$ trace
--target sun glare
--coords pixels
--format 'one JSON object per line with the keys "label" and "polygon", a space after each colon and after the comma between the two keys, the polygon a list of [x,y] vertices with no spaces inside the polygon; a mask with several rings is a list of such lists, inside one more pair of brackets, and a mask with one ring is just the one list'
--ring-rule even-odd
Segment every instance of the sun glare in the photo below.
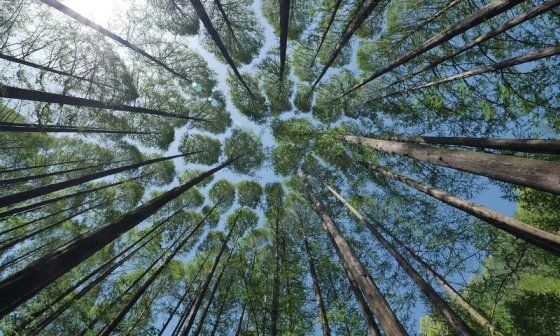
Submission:
{"label": "sun glare", "polygon": [[101,25],[106,25],[110,23],[116,16],[120,11],[120,5],[121,1],[111,0],[67,0],[63,2],[67,6],[88,18]]}

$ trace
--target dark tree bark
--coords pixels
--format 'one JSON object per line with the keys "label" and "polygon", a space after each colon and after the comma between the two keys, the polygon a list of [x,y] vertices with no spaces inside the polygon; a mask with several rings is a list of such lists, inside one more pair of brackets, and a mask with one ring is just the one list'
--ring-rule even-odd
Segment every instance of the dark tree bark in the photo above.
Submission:
{"label": "dark tree bark", "polygon": [[[242,309],[240,314],[239,317],[238,324],[237,324],[235,336],[240,336],[240,335],[242,328],[243,321],[245,313],[246,307],[245,303],[243,303]],[[211,335],[213,335],[212,333]]]}
{"label": "dark tree bark", "polygon": [[280,74],[279,76],[281,81],[283,78],[285,69],[286,59],[287,42],[289,29],[290,11],[290,0],[279,0],[280,28]]}
{"label": "dark tree bark", "polygon": [[8,168],[6,169],[0,170],[0,173],[4,173],[17,172],[34,169],[37,168],[45,168],[59,165],[63,165],[73,163],[82,163],[88,161],[87,159],[82,159],[80,160],[72,160],[54,163],[48,164],[35,165],[23,167]]}
{"label": "dark tree bark", "polygon": [[215,44],[228,64],[232,69],[234,73],[238,79],[252,98],[255,98],[249,87],[243,79],[238,70],[236,66],[227,49],[223,43],[219,34],[213,25],[205,9],[200,0],[190,0],[190,2],[193,7],[199,18],[202,22]]}
{"label": "dark tree bark", "polygon": [[42,186],[2,197],[0,197],[0,207],[9,206],[19,202],[25,201],[45,195],[61,190],[82,184],[94,180],[126,171],[136,169],[148,165],[188,155],[193,153],[189,153],[148,160],[138,163],[123,166],[89,174],[79,177]]}
{"label": "dark tree bark", "polygon": [[342,0],[336,0],[336,3],[335,3],[325,30],[322,35],[316,51],[310,63],[309,67],[312,67],[314,65],[316,58],[320,51],[322,46],[335,18],[339,8],[342,2]]}
{"label": "dark tree bark", "polygon": [[474,332],[461,318],[453,309],[413,267],[399,252],[390,242],[386,240],[374,226],[368,221],[338,193],[331,187],[327,186],[331,193],[338,198],[359,221],[363,225],[368,228],[371,233],[385,249],[396,260],[399,265],[416,284],[438,313],[442,315],[450,326],[454,329],[457,334],[462,335],[475,336]]}
{"label": "dark tree bark", "polygon": [[0,282],[0,317],[4,316],[35,295],[42,289],[116,239],[121,235],[137,225],[171,201],[216,172],[230,165],[235,160],[229,160],[201,174],[180,186],[172,189],[139,207],[78,238],[36,261],[30,264],[23,269],[7,277]]}
{"label": "dark tree bark", "polygon": [[179,73],[171,68],[163,62],[135,45],[90,20],[56,0],[39,0],[42,2],[58,10],[64,14],[74,19],[80,23],[89,27],[97,31],[103,35],[132,50],[143,56],[167,70],[169,72],[178,77],[189,80],[186,76]]}
{"label": "dark tree bark", "polygon": [[334,62],[340,52],[364,21],[370,16],[373,11],[382,0],[370,0],[369,4],[358,12],[350,23],[338,42],[330,56],[329,60],[325,64],[319,76],[312,86],[310,91],[313,91],[324,75]]}
{"label": "dark tree bark", "polygon": [[145,135],[150,134],[158,134],[155,132],[133,131],[127,131],[115,130],[96,128],[75,126],[55,125],[42,125],[36,124],[14,123],[10,123],[0,122],[0,132],[23,133],[72,133],[95,134],[120,134],[124,135],[131,134],[141,134]]}
{"label": "dark tree bark", "polygon": [[154,109],[133,106],[114,104],[108,104],[101,101],[71,96],[40,91],[0,85],[0,97],[32,101],[36,101],[48,103],[57,103],[57,104],[74,106],[116,110],[134,113],[154,115],[165,117],[199,121],[207,121],[206,119],[179,115]]}
{"label": "dark tree bark", "polygon": [[115,329],[129,311],[161,273],[165,268],[181,250],[195,233],[202,225],[208,216],[212,213],[215,208],[215,205],[194,228],[188,232],[188,228],[179,236],[181,237],[186,234],[186,237],[181,240],[174,249],[156,270],[136,292],[134,296],[123,306],[115,316],[112,321],[101,330],[97,335],[104,336],[108,335],[115,330]]}
{"label": "dark tree bark", "polygon": [[500,229],[513,235],[518,238],[556,255],[560,256],[560,236],[539,229],[507,216],[501,214],[471,202],[456,197],[444,191],[422,183],[408,177],[377,167],[369,166],[374,172],[398,181],[435,198],[460,210],[476,217]]}
{"label": "dark tree bark", "polygon": [[380,322],[386,334],[398,336],[401,335],[405,336],[408,335],[406,331],[391,308],[375,283],[369,272],[363,265],[334,222],[328,214],[325,208],[312,191],[307,180],[304,180],[305,188],[312,206],[315,211],[322,221],[325,230],[336,248],[337,252],[340,251],[339,258],[345,261],[352,275],[356,280],[368,303],[372,311]]}
{"label": "dark tree bark", "polygon": [[228,29],[232,35],[232,36],[235,40],[235,32],[233,28],[233,26],[220,0],[214,0],[214,3],[218,9],[218,10],[220,13],[224,22],[228,28]]}
{"label": "dark tree bark", "polygon": [[315,297],[322,329],[323,336],[330,336],[331,332],[326,311],[322,295],[320,284],[318,280],[317,273],[313,256],[306,234],[302,232],[304,247],[307,257],[309,272],[312,279],[313,290]]}
{"label": "dark tree bark", "polygon": [[456,137],[428,136],[394,136],[387,140],[423,144],[429,144],[446,145],[470,147],[501,150],[507,151],[532,153],[553,154],[560,155],[560,140],[522,139],[490,138]]}
{"label": "dark tree bark", "polygon": [[498,15],[523,2],[525,0],[494,0],[479,10],[429,39],[415,49],[407,53],[388,65],[378,70],[366,79],[357,84],[343,94],[345,96],[377,78],[389,72],[413,59],[418,56],[444,43],[474,27]]}
{"label": "dark tree bark", "polygon": [[501,181],[541,190],[553,193],[560,194],[560,163],[504,155],[446,149],[418,144],[390,141],[357,136],[342,136],[341,139],[349,143],[360,145],[384,152],[406,156],[416,160],[428,162],[437,165],[484,176]]}

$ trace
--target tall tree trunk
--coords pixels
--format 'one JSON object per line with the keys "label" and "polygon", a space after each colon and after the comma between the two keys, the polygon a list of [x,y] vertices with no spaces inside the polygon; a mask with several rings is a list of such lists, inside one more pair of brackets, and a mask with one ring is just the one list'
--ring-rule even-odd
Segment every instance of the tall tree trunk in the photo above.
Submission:
{"label": "tall tree trunk", "polygon": [[142,49],[99,25],[83,16],[56,0],[39,0],[42,2],[58,10],[64,14],[71,17],[80,23],[89,27],[97,31],[103,35],[130,49],[143,56],[162,67],[174,75],[185,80],[190,80],[184,75],[179,73],[171,68],[163,62]]}
{"label": "tall tree trunk", "polygon": [[398,336],[401,335],[408,335],[406,331],[391,308],[375,283],[369,272],[361,262],[323,206],[312,191],[306,178],[304,181],[306,191],[308,195],[311,205],[321,219],[325,230],[329,236],[334,245],[340,253],[339,257],[347,263],[351,273],[356,280],[368,303],[373,312],[380,322],[386,334]]}
{"label": "tall tree trunk", "polygon": [[81,81],[85,81],[90,83],[107,87],[114,89],[118,89],[116,87],[103,83],[95,81],[92,79],[84,76],[80,76],[67,72],[59,70],[54,69],[43,65],[36,64],[26,60],[21,59],[8,55],[0,53],[0,58],[8,61],[20,64],[37,69],[48,72],[77,79]]}
{"label": "tall tree trunk", "polygon": [[[312,278],[313,290],[315,297],[316,301],[323,334],[325,336],[330,336],[331,332],[326,311],[321,291],[320,283],[319,283],[316,270],[314,259],[309,244],[308,239],[305,233],[306,232],[302,232],[304,247],[306,252],[308,264],[309,272]],[[303,224],[302,229],[303,231]]]}
{"label": "tall tree trunk", "polygon": [[279,305],[280,281],[280,243],[279,230],[280,212],[278,207],[276,212],[275,227],[275,250],[274,254],[275,262],[274,266],[273,287],[271,310],[271,335],[276,336],[278,332]]}
{"label": "tall tree trunk", "polygon": [[518,139],[496,138],[451,137],[434,136],[394,136],[387,140],[423,144],[429,144],[446,145],[470,147],[501,150],[516,152],[552,154],[560,155],[560,140],[534,139]]}
{"label": "tall tree trunk", "polygon": [[35,165],[23,167],[8,168],[6,169],[0,170],[0,173],[5,174],[3,173],[17,172],[34,169],[37,168],[45,168],[59,165],[63,165],[71,163],[82,163],[88,161],[87,159],[81,159],[79,160],[71,160],[48,164]]}
{"label": "tall tree trunk", "polygon": [[325,30],[322,35],[316,51],[310,63],[309,67],[312,67],[314,65],[316,58],[319,53],[327,35],[333,23],[339,8],[342,2],[342,0],[336,0],[336,3],[335,3]]}
{"label": "tall tree trunk", "polygon": [[192,308],[200,292],[202,286],[201,285],[199,289],[198,287],[194,294],[190,299],[189,304],[185,306],[185,308],[183,311],[179,320],[171,334],[171,336],[178,336],[188,316],[188,314]]}
{"label": "tall tree trunk", "polygon": [[496,16],[525,1],[526,0],[494,0],[474,13],[427,40],[415,49],[407,53],[391,63],[383,67],[367,78],[354,86],[341,96],[345,96],[384,74],[389,72],[413,59],[418,56],[448,41],[474,27]]}
{"label": "tall tree trunk", "polygon": [[279,4],[280,6],[279,10],[280,18],[280,76],[279,74],[280,80],[284,80],[283,79],[285,68],[286,60],[287,42],[289,29],[290,13],[290,4],[291,0],[279,0]]}
{"label": "tall tree trunk", "polygon": [[560,194],[560,163],[504,155],[446,149],[418,144],[390,141],[357,136],[342,136],[341,139],[349,143],[360,145],[384,152],[406,156],[416,160],[428,162],[432,164],[455,169],[488,177],[497,180],[537,189],[553,193]]}
{"label": "tall tree trunk", "polygon": [[213,25],[203,5],[200,0],[190,0],[190,2],[193,7],[199,18],[202,22],[215,44],[228,64],[232,69],[234,73],[245,89],[254,100],[255,97],[246,83],[243,79],[238,70],[236,66],[227,49],[223,43],[219,34]]}
{"label": "tall tree trunk", "polygon": [[422,89],[440,85],[446,83],[486,73],[498,71],[503,69],[553,56],[560,54],[560,46],[551,46],[553,47],[548,47],[535,52],[526,54],[485,66],[462,72],[458,74],[434,81],[398,91],[392,92],[376,99],[377,100],[398,95],[415,91]]}
{"label": "tall tree trunk", "polygon": [[31,101],[35,101],[49,103],[82,107],[87,107],[120,111],[143,114],[155,115],[165,117],[199,121],[207,121],[206,119],[194,117],[184,116],[159,110],[148,108],[117,104],[109,104],[102,101],[66,95],[26,89],[3,85],[0,85],[0,97],[7,98]]}
{"label": "tall tree trunk", "polygon": [[[216,317],[211,331],[209,335],[214,336],[216,333],[218,328],[221,321],[221,317],[225,308],[226,304],[225,300],[220,303],[220,304],[216,313]],[[226,300],[229,295],[229,293],[231,290],[233,286],[228,286],[228,287],[225,294]]]}
{"label": "tall tree trunk", "polygon": [[193,154],[194,153],[187,153],[143,161],[138,163],[123,166],[89,174],[75,178],[42,186],[28,190],[8,195],[0,198],[0,207],[8,206],[52,193],[58,191],[86,183],[90,181],[109,176],[126,171],[136,169],[148,165]]}
{"label": "tall tree trunk", "polygon": [[156,212],[161,208],[214,173],[230,165],[236,159],[231,159],[203,173],[183,184],[166,192],[141,206],[109,222],[87,234],[75,239],[49,254],[28,265],[23,269],[7,277],[0,282],[0,318],[6,315],[35,295],[42,289],[116,239]]}
{"label": "tall tree trunk", "polygon": [[97,335],[105,336],[108,335],[115,330],[115,329],[129,311],[161,273],[165,268],[183,248],[194,234],[202,225],[208,216],[212,213],[215,208],[215,205],[199,222],[187,235],[188,228],[180,235],[182,236],[186,233],[186,237],[181,240],[176,247],[141,287],[137,290],[135,294],[119,311],[110,323],[103,328]]}
{"label": "tall tree trunk", "polygon": [[363,225],[368,228],[371,233],[385,249],[388,253],[392,255],[399,265],[416,284],[435,309],[438,312],[444,317],[447,322],[455,331],[458,335],[475,335],[474,331],[469,327],[453,309],[412,266],[398,251],[395,247],[380,234],[372,224],[368,221],[338,193],[328,185],[327,187],[348,209],[359,221]]}
{"label": "tall tree trunk", "polygon": [[[404,76],[395,82],[389,85],[387,88],[393,87],[395,85],[413,77],[421,73],[433,68],[442,63],[491,39],[512,28],[529,20],[554,8],[560,4],[560,0],[549,0],[543,4],[535,7],[525,12],[494,29],[476,38],[469,43],[462,46],[452,52],[432,61],[427,65],[419,70],[415,71]],[[375,101],[382,98],[375,98],[369,102]]]}
{"label": "tall tree trunk", "polygon": [[214,0],[214,3],[218,9],[218,10],[220,13],[224,22],[228,28],[228,29],[232,35],[233,38],[236,39],[235,34],[235,30],[234,32],[233,26],[220,0]]}
{"label": "tall tree trunk", "polygon": [[0,132],[23,133],[71,133],[94,134],[120,134],[124,135],[133,134],[143,134],[141,135],[158,134],[155,132],[133,131],[126,131],[97,128],[76,126],[58,125],[43,125],[37,124],[15,123],[0,122]]}
{"label": "tall tree trunk", "polygon": [[221,258],[227,247],[227,244],[233,232],[236,225],[241,212],[238,212],[233,224],[229,231],[229,232],[221,246],[219,251],[209,272],[208,273],[194,304],[190,310],[187,318],[187,322],[185,326],[181,332],[181,335],[186,336],[188,335],[195,321],[196,316],[208,289],[211,281],[217,268]]}
{"label": "tall tree trunk", "polygon": [[368,167],[377,173],[400,182],[435,198],[460,210],[476,217],[516,237],[556,255],[560,256],[560,236],[539,229],[507,216],[501,214],[471,202],[456,197],[444,191],[422,183],[408,177],[377,167],[370,166]]}
{"label": "tall tree trunk", "polygon": [[[235,336],[240,336],[242,328],[243,321],[245,313],[246,306],[244,302],[242,308],[239,318],[238,323],[236,329]],[[212,333],[211,336],[213,335]]]}
{"label": "tall tree trunk", "polygon": [[350,23],[338,42],[330,56],[329,60],[325,64],[319,76],[312,86],[309,92],[313,91],[324,75],[334,62],[340,52],[364,21],[370,16],[373,11],[382,0],[370,0],[369,4],[358,12]]}

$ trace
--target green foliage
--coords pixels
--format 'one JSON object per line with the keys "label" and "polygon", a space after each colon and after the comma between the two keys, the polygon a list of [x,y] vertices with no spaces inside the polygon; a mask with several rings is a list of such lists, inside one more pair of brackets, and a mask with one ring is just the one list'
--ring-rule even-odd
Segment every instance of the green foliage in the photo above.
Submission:
{"label": "green foliage", "polygon": [[238,201],[239,205],[249,207],[255,209],[260,205],[263,191],[261,185],[257,182],[249,180],[239,182],[236,186],[238,195]]}
{"label": "green foliage", "polygon": [[224,212],[231,207],[235,199],[235,188],[233,184],[226,180],[218,180],[211,188],[209,191],[209,196],[212,201]]}
{"label": "green foliage", "polygon": [[240,173],[249,174],[261,166],[265,158],[262,146],[262,143],[259,137],[251,131],[235,128],[227,139],[224,148],[224,152],[229,159],[237,159],[232,165],[234,170]]}
{"label": "green foliage", "polygon": [[221,153],[221,145],[220,141],[209,136],[198,134],[186,135],[181,139],[181,143],[179,149],[183,154],[192,153],[184,157],[185,162],[189,163],[189,162],[209,165],[217,163]]}

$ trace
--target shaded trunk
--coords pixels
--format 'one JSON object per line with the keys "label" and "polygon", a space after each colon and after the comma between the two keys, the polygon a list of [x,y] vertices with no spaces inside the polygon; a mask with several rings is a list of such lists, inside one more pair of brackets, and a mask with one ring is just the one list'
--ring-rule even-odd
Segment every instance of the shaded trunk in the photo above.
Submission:
{"label": "shaded trunk", "polygon": [[[246,306],[245,303],[244,303],[241,311],[236,329],[236,331],[235,336],[240,336],[240,335],[242,328],[243,321],[245,313]],[[211,336],[215,334],[213,333],[212,333]]]}
{"label": "shaded trunk", "polygon": [[188,335],[194,323],[196,316],[208,289],[211,281],[217,268],[221,258],[227,247],[227,244],[231,236],[239,218],[240,212],[238,212],[233,225],[221,246],[219,251],[209,272],[208,273],[199,293],[195,301],[193,306],[190,310],[187,318],[187,322],[185,326],[181,332],[181,335],[186,336]]}
{"label": "shaded trunk", "polygon": [[188,316],[188,314],[194,305],[195,302],[202,288],[200,286],[195,292],[192,298],[190,298],[189,304],[185,306],[185,309],[184,309],[180,319],[171,334],[171,336],[178,336]]}
{"label": "shaded trunk", "polygon": [[423,144],[431,144],[446,145],[470,147],[501,150],[516,152],[551,154],[560,155],[560,140],[522,139],[479,138],[467,137],[453,137],[431,136],[394,136],[387,140]]}
{"label": "shaded trunk", "polygon": [[124,135],[131,134],[158,134],[154,132],[132,131],[127,131],[115,130],[96,128],[75,126],[55,125],[42,125],[36,124],[14,123],[10,123],[0,122],[0,132],[25,133],[33,133],[37,132],[46,133],[81,133],[85,134],[89,133],[98,134],[120,134]]}
{"label": "shaded trunk", "polygon": [[439,200],[488,223],[516,237],[556,255],[560,257],[560,236],[539,229],[507,216],[501,214],[471,202],[456,197],[444,191],[402,175],[377,167],[368,167],[377,173],[398,181]]}
{"label": "shaded trunk", "polygon": [[367,78],[344,93],[342,96],[345,96],[377,78],[389,72],[413,59],[418,56],[444,43],[474,27],[498,15],[525,1],[523,0],[494,0],[476,12],[467,17],[422,43],[419,47],[407,53],[388,65],[383,67]]}
{"label": "shaded trunk", "polygon": [[323,334],[325,336],[330,336],[331,332],[326,311],[322,295],[321,290],[320,284],[318,280],[314,259],[309,244],[307,236],[303,232],[303,242],[307,257],[309,271],[312,279],[313,289],[316,301]]}
{"label": "shaded trunk", "polygon": [[494,64],[480,67],[472,70],[465,71],[456,75],[451,76],[424,84],[415,86],[410,88],[393,92],[376,99],[381,99],[419,90],[466,78],[473,76],[496,71],[522,64],[553,56],[560,54],[560,46],[551,46],[553,47],[548,47],[535,52],[523,55],[506,60],[498,62]]}
{"label": "shaded trunk", "polygon": [[79,160],[72,160],[49,164],[36,165],[24,167],[11,168],[2,170],[0,170],[0,173],[18,172],[21,171],[29,170],[37,168],[44,168],[54,166],[67,164],[72,163],[80,163],[88,161],[87,159],[83,159]]}
{"label": "shaded trunk", "polygon": [[279,0],[280,28],[280,74],[279,76],[281,81],[283,79],[285,68],[286,60],[287,42],[289,30],[290,10],[290,0]]}
{"label": "shaded trunk", "polygon": [[[469,43],[462,46],[452,52],[432,61],[427,65],[419,70],[413,72],[404,76],[397,81],[388,86],[388,88],[402,82],[430,69],[431,69],[442,63],[491,39],[510,29],[531,19],[556,7],[560,4],[560,0],[549,0],[543,4],[535,7],[525,12],[494,29],[478,37]],[[369,102],[375,101],[382,98],[375,98]]]}
{"label": "shaded trunk", "polygon": [[271,335],[276,336],[278,332],[279,305],[280,279],[280,248],[279,225],[279,209],[277,209],[275,224],[275,250],[274,254],[275,262],[274,267],[273,288],[271,310]]}
{"label": "shaded trunk", "polygon": [[103,328],[97,335],[105,336],[114,331],[114,330],[122,320],[128,312],[140,298],[166,267],[182,249],[194,234],[202,225],[208,216],[212,213],[215,208],[215,205],[191,231],[187,233],[188,229],[187,229],[180,235],[188,234],[179,242],[176,247],[149,278],[147,280],[137,291],[133,297],[122,307],[110,323]]}
{"label": "shaded trunk", "polygon": [[124,39],[83,16],[56,0],[39,0],[42,2],[58,10],[64,14],[74,19],[80,23],[89,27],[95,30],[103,35],[132,50],[145,57],[151,61],[159,65],[174,75],[181,78],[188,80],[188,78],[174,70],[164,63],[148,53],[137,46]]}
{"label": "shaded trunk", "polygon": [[227,161],[201,174],[187,182],[166,192],[132,211],[129,212],[78,238],[36,261],[28,265],[23,269],[7,277],[0,282],[0,317],[4,316],[35,295],[42,289],[100,250],[150,216],[171,201],[216,172],[230,165],[235,159]]}
{"label": "shaded trunk", "polygon": [[558,194],[560,194],[560,163],[504,155],[446,149],[418,144],[390,141],[357,136],[342,136],[341,139],[349,143],[358,144],[376,150],[405,156],[413,159],[488,177],[493,179]]}
{"label": "shaded trunk", "polygon": [[354,17],[341,37],[335,47],[328,60],[325,64],[319,76],[312,86],[310,90],[312,92],[324,75],[334,62],[340,52],[364,21],[370,16],[373,11],[382,0],[370,0],[369,4],[365,7],[360,10]]}
{"label": "shaded trunk", "polygon": [[155,115],[165,117],[199,121],[207,121],[206,119],[193,117],[185,116],[149,108],[118,104],[111,104],[96,100],[65,95],[66,94],[58,94],[35,90],[26,89],[3,85],[0,85],[0,97],[22,100],[43,102],[48,103],[54,103],[62,105],[68,105],[73,106],[106,109],[142,114]]}
{"label": "shaded trunk", "polygon": [[474,331],[470,328],[452,308],[412,266],[396,249],[390,242],[386,240],[374,226],[368,221],[338,193],[329,186],[326,187],[343,203],[354,216],[358,219],[361,224],[365,226],[391,256],[396,260],[399,265],[416,284],[438,313],[442,315],[450,326],[454,329],[457,334],[462,335],[475,335]]}
{"label": "shaded trunk", "polygon": [[231,22],[220,0],[214,0],[214,3],[218,9],[228,29],[232,35],[233,38],[236,39],[234,30]]}
{"label": "shaded trunk", "polygon": [[380,322],[386,334],[398,336],[401,335],[408,335],[406,331],[391,308],[375,283],[369,272],[361,262],[323,206],[312,191],[307,180],[304,180],[305,186],[311,205],[321,219],[325,230],[339,253],[339,258],[347,264],[350,271],[364,295],[367,302],[374,314]]}
{"label": "shaded trunk", "polygon": [[15,57],[0,53],[0,58],[8,61],[20,64],[37,69],[48,72],[77,79],[83,81],[107,87],[114,89],[118,89],[115,87],[110,85],[95,81],[92,79],[82,76],[75,75],[71,73],[59,70],[54,69],[43,65],[36,64],[26,60],[20,59]]}
{"label": "shaded trunk", "polygon": [[25,201],[75,186],[83,184],[90,181],[127,171],[137,169],[144,166],[189,155],[194,153],[187,153],[143,161],[138,163],[123,166],[89,174],[75,178],[42,186],[2,197],[0,197],[0,207],[9,206],[16,203]]}
{"label": "shaded trunk", "polygon": [[223,43],[219,34],[213,25],[205,9],[200,0],[190,0],[190,2],[193,7],[199,18],[202,22],[215,44],[228,64],[232,69],[234,73],[238,79],[252,98],[254,98],[254,96],[247,84],[245,83],[227,49]]}
{"label": "shaded trunk", "polygon": [[311,67],[315,64],[315,60],[320,51],[322,46],[335,18],[339,8],[342,2],[342,0],[337,0],[334,6],[326,28],[322,35],[316,51],[309,66]]}

